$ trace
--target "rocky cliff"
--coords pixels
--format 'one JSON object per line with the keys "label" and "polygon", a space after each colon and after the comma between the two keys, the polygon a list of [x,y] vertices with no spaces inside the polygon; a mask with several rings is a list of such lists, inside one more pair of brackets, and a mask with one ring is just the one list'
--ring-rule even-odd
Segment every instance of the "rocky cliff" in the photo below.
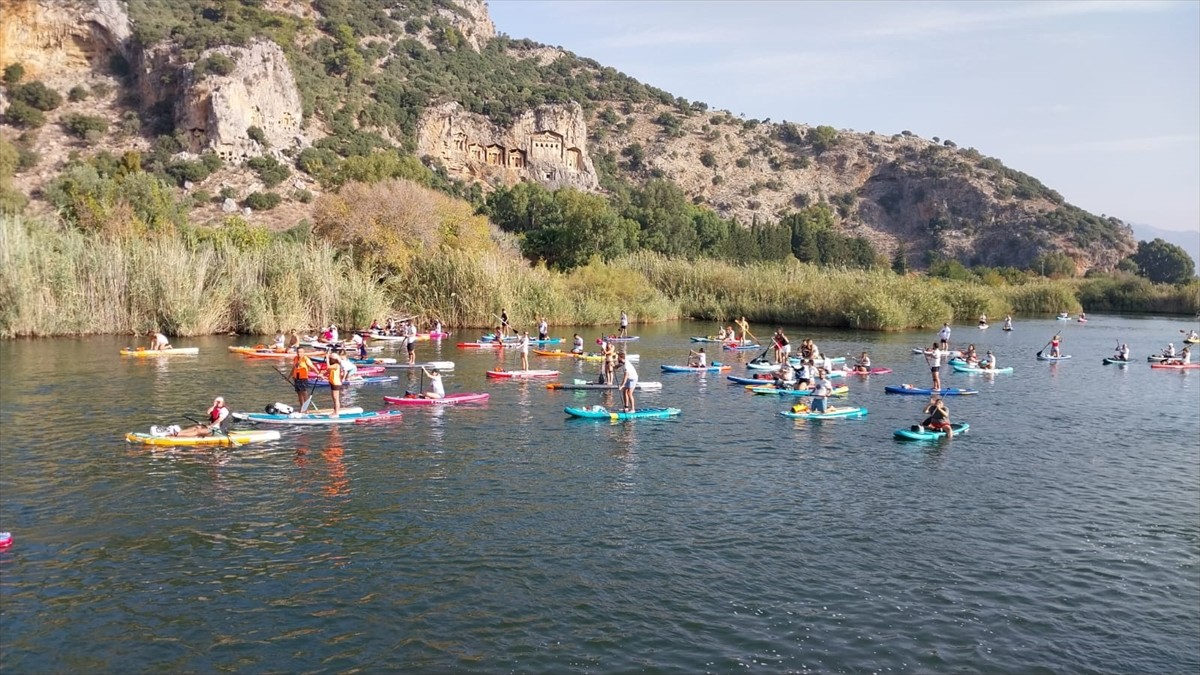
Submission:
{"label": "rocky cliff", "polygon": [[[308,144],[301,132],[302,110],[300,95],[290,67],[281,48],[273,42],[257,40],[242,48],[225,46],[206,51],[199,63],[207,63],[218,54],[233,62],[232,70],[226,75],[198,70],[196,64],[188,64],[181,72],[181,94],[174,108],[175,128],[187,135],[190,152],[213,151],[225,161],[238,162],[261,155],[268,150],[298,149]],[[257,128],[256,138],[251,137],[251,128]]]}
{"label": "rocky cliff", "polygon": [[28,77],[53,83],[99,68],[107,68],[112,55],[128,56],[131,25],[123,4],[117,0],[63,0],[56,2],[41,0],[0,0],[0,68],[13,63],[21,63]]}
{"label": "rocky cliff", "polygon": [[455,178],[486,181],[490,184],[512,184],[522,180],[532,180],[553,188],[570,187],[590,191],[598,189],[598,179],[587,149],[587,128],[581,108],[577,103],[540,106],[521,115],[508,128],[499,128],[483,116],[466,112],[457,103],[451,102],[427,109],[418,126],[418,152],[423,156],[436,158]]}

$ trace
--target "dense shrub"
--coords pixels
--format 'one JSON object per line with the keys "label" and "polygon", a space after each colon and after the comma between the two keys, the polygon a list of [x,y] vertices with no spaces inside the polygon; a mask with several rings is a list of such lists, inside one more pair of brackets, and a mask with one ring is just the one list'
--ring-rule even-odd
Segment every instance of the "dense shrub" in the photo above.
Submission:
{"label": "dense shrub", "polygon": [[253,192],[246,197],[243,201],[243,205],[257,211],[262,211],[269,210],[281,204],[282,198],[279,194],[272,192]]}
{"label": "dense shrub", "polygon": [[24,84],[11,85],[8,89],[9,98],[13,101],[17,101],[42,111],[50,111],[62,104],[62,96],[56,91],[47,87],[42,81],[34,81]]}
{"label": "dense shrub", "polygon": [[43,112],[21,101],[11,101],[5,112],[4,117],[6,122],[15,126],[31,129],[42,127],[45,123],[45,116]]}
{"label": "dense shrub", "polygon": [[247,166],[256,172],[259,178],[267,188],[272,188],[278,185],[290,175],[290,169],[272,157],[263,156],[253,158],[247,161]]}
{"label": "dense shrub", "polygon": [[108,131],[108,123],[103,117],[81,114],[69,114],[62,118],[61,123],[64,129],[71,134],[82,139],[94,140]]}

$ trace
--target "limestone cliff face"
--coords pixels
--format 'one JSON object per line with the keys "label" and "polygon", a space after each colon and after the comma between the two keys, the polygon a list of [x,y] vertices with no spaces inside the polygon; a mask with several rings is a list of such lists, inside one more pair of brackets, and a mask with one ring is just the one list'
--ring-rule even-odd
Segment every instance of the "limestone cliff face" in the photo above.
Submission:
{"label": "limestone cliff face", "polygon": [[55,82],[61,78],[69,79],[97,68],[106,68],[111,55],[118,54],[127,57],[131,32],[129,18],[122,3],[116,0],[0,0],[0,69],[15,62],[24,65],[27,78]]}
{"label": "limestone cliff face", "polygon": [[454,0],[458,11],[445,7],[439,6],[435,8],[435,13],[445,19],[461,33],[467,42],[477,53],[492,38],[496,35],[495,27],[490,17],[485,0]]}
{"label": "limestone cliff face", "polygon": [[484,117],[464,111],[456,102],[426,109],[418,128],[418,154],[438,159],[454,177],[511,185],[522,180],[532,180],[551,188],[570,187],[588,191],[598,189],[598,178],[587,150],[587,127],[580,105],[573,103],[540,106],[521,115],[507,128],[497,127]]}
{"label": "limestone cliff face", "polygon": [[[306,144],[301,134],[302,112],[300,96],[291,69],[281,48],[271,41],[256,41],[243,48],[226,46],[206,51],[202,59],[217,53],[230,57],[236,65],[227,76],[208,73],[198,77],[193,63],[186,66],[181,74],[181,94],[175,106],[175,125],[188,135],[190,152],[212,150],[225,160],[238,162],[262,154],[269,148],[277,151]],[[253,126],[262,129],[267,146],[250,137],[248,129]]]}

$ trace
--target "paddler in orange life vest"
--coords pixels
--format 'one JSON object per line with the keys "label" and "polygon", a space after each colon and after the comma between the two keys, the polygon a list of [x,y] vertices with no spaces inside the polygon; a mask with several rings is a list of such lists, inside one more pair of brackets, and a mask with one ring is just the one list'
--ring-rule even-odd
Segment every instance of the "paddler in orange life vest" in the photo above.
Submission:
{"label": "paddler in orange life vest", "polygon": [[344,377],[344,365],[339,355],[331,352],[327,358],[327,375],[330,387],[333,404],[333,417],[338,417],[340,414],[340,396],[343,385]]}
{"label": "paddler in orange life vest", "polygon": [[308,390],[310,374],[314,373],[316,370],[315,366],[308,356],[301,353],[300,349],[297,345],[291,375],[295,391],[298,397],[299,404],[303,407],[309,396]]}

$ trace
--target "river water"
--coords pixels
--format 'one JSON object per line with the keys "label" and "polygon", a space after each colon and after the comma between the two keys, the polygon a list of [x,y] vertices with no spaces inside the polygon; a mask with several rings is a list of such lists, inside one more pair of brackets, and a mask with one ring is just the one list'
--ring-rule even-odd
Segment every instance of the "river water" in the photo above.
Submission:
{"label": "river water", "polygon": [[[673,672],[1196,672],[1200,667],[1200,372],[1151,371],[1143,358],[1197,325],[1177,319],[1094,316],[1089,324],[1020,320],[1012,333],[956,326],[952,341],[993,349],[1014,374],[990,377],[943,373],[947,385],[976,387],[980,396],[948,398],[953,419],[971,423],[970,433],[939,443],[896,442],[891,431],[918,421],[925,398],[884,394],[884,384],[929,382],[928,368],[909,348],[933,341],[932,333],[883,334],[791,328],[792,340],[811,335],[828,354],[871,350],[874,363],[897,372],[850,381],[850,401],[870,410],[867,418],[805,423],[778,416],[787,403],[728,384],[723,375],[659,374],[658,365],[685,361],[689,335],[712,332],[707,324],[639,326],[640,379],[664,382],[663,391],[639,393],[639,406],[672,405],[684,410],[678,419],[619,422],[568,419],[563,405],[609,402],[613,393],[547,391],[540,382],[487,381],[482,371],[517,358],[421,342],[417,358],[455,360],[447,391],[488,391],[487,403],[405,411],[400,421],[338,428],[284,429],[281,441],[232,449],[156,453],[124,442],[123,433],[200,414],[217,393],[236,411],[294,398],[272,366],[227,353],[232,336],[177,341],[177,346],[200,346],[200,356],[152,360],[118,357],[121,337],[0,343],[0,527],[13,533],[15,545],[0,553],[0,669],[5,672],[240,671]],[[382,397],[421,384],[415,375],[397,385],[358,388],[347,402],[375,410]],[[531,366],[563,369],[561,380],[592,376],[593,366],[531,356]],[[1033,358],[1057,329],[1072,360],[1052,365]],[[1100,365],[1118,339],[1130,343],[1138,362],[1124,368]],[[742,363],[755,353],[721,356]]]}

